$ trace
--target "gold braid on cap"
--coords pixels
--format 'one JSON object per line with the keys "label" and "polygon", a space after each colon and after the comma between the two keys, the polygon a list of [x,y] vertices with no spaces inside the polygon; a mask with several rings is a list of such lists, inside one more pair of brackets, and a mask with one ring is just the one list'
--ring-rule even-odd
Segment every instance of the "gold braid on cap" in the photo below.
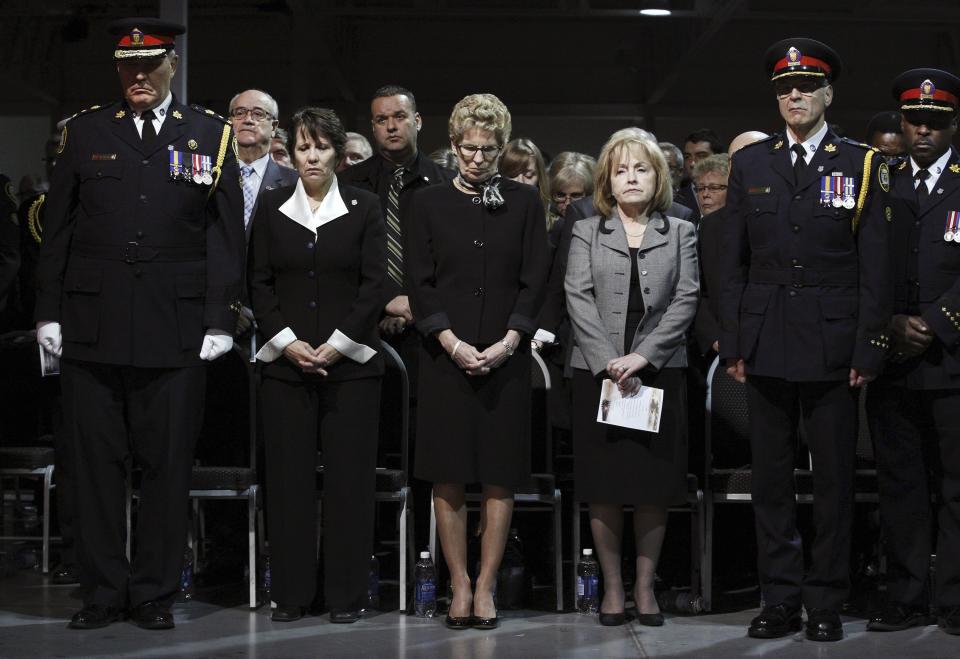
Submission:
{"label": "gold braid on cap", "polygon": [[871,172],[872,160],[875,150],[871,148],[865,155],[863,167],[864,170],[863,181],[857,202],[855,215],[852,221],[852,233],[856,234],[863,208],[869,188]]}
{"label": "gold braid on cap", "polygon": [[223,128],[216,164],[213,168],[215,175],[214,181],[208,194],[208,198],[210,197],[217,186],[222,172],[222,167],[230,138],[231,128],[231,124],[226,124]]}

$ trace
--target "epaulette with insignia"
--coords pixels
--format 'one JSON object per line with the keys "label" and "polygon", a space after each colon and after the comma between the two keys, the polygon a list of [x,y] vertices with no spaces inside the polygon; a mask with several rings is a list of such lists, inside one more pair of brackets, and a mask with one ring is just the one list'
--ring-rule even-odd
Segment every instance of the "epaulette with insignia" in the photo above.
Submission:
{"label": "epaulette with insignia", "polygon": [[772,140],[776,139],[780,139],[782,137],[779,133],[774,133],[764,138],[758,140],[749,144],[745,145],[742,149],[746,149],[750,147],[766,143]]}
{"label": "epaulette with insignia", "polygon": [[210,109],[204,107],[197,104],[195,104],[188,106],[193,110],[203,115],[218,119],[224,123],[229,123],[228,119]]}
{"label": "epaulette with insignia", "polygon": [[854,146],[868,150],[872,150],[879,153],[879,150],[865,143],[845,137],[841,137],[840,141],[846,144]]}
{"label": "epaulette with insignia", "polygon": [[101,105],[97,104],[92,106],[88,108],[83,109],[73,114],[67,121],[72,120],[77,117],[83,115],[93,112],[105,109],[115,104],[111,103],[106,105]]}

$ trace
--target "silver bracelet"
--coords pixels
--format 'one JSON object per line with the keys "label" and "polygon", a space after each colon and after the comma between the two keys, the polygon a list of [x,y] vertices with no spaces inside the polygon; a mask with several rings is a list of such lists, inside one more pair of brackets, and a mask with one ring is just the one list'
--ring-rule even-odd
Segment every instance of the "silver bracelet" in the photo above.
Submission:
{"label": "silver bracelet", "polygon": [[461,346],[462,344],[462,340],[458,340],[456,343],[454,348],[451,353],[451,358],[455,358],[455,354],[456,355],[458,350]]}
{"label": "silver bracelet", "polygon": [[514,347],[505,340],[502,340],[500,344],[504,346],[507,356],[509,357],[513,355],[515,350]]}

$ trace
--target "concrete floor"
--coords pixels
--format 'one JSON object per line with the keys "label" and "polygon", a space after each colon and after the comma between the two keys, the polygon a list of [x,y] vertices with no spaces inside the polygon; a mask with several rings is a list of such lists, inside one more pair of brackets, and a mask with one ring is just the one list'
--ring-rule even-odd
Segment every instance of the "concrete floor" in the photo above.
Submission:
{"label": "concrete floor", "polygon": [[661,657],[744,657],[775,656],[779,658],[954,658],[960,655],[960,637],[947,636],[935,626],[889,634],[866,633],[864,619],[845,618],[846,639],[836,644],[815,644],[800,635],[766,642],[746,638],[745,627],[756,610],[697,616],[669,616],[663,628],[645,628],[634,623],[620,628],[603,628],[591,617],[528,611],[506,612],[499,630],[450,632],[443,627],[441,619],[418,619],[393,612],[372,614],[353,625],[331,625],[325,617],[309,617],[295,623],[271,623],[265,608],[252,613],[245,607],[226,607],[198,600],[175,607],[177,629],[169,632],[146,632],[128,623],[117,623],[101,630],[83,632],[66,629],[66,621],[79,606],[74,587],[48,586],[37,572],[22,571],[0,581],[0,657],[15,659],[35,657],[257,657],[310,657],[398,659],[499,659]]}

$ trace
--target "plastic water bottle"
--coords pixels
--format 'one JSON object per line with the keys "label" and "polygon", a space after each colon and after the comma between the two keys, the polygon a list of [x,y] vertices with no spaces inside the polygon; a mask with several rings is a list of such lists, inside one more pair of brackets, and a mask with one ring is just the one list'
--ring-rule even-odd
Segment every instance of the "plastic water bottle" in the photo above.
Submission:
{"label": "plastic water bottle", "polygon": [[424,550],[420,554],[420,558],[415,567],[415,613],[417,617],[433,617],[436,612],[436,571],[429,552]]}
{"label": "plastic water bottle", "polygon": [[593,557],[593,549],[583,549],[582,557],[577,566],[577,609],[579,614],[587,615],[596,614],[599,609],[599,565]]}
{"label": "plastic water bottle", "polygon": [[368,607],[374,610],[378,609],[380,604],[379,584],[380,574],[380,568],[379,561],[375,555],[372,555],[370,559],[368,581]]}
{"label": "plastic water bottle", "polygon": [[194,558],[192,549],[187,545],[184,554],[180,580],[181,600],[188,601],[192,599],[194,592]]}

